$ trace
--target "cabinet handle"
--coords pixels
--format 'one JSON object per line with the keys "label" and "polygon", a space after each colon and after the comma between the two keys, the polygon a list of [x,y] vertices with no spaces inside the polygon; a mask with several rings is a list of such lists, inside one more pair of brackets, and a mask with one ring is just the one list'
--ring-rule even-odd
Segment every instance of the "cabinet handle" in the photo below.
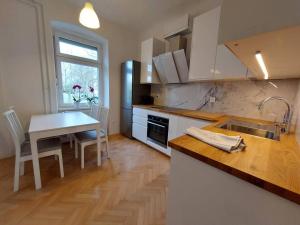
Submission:
{"label": "cabinet handle", "polygon": [[149,124],[155,125],[161,127],[166,128],[166,126],[165,126],[151,122],[148,121]]}

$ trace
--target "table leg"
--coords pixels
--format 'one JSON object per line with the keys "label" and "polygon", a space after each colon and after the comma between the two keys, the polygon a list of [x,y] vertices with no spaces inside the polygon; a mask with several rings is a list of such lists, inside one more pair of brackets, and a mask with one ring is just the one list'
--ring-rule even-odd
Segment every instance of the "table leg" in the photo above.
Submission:
{"label": "table leg", "polygon": [[101,166],[101,152],[102,154],[101,149],[101,142],[100,133],[100,129],[101,128],[97,129],[97,165],[100,166]]}
{"label": "table leg", "polygon": [[30,137],[31,150],[32,156],[33,169],[34,175],[36,191],[37,190],[41,188],[41,181],[40,170],[38,154],[37,143],[37,139],[31,136]]}

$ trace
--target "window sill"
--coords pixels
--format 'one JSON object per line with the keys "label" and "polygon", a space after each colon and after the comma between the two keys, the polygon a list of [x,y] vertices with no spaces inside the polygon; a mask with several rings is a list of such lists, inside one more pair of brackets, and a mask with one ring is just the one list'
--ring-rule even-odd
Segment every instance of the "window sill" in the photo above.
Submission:
{"label": "window sill", "polygon": [[60,108],[59,107],[58,112],[71,111],[84,111],[91,110],[91,108],[87,106],[85,107],[81,107],[77,109],[73,107]]}

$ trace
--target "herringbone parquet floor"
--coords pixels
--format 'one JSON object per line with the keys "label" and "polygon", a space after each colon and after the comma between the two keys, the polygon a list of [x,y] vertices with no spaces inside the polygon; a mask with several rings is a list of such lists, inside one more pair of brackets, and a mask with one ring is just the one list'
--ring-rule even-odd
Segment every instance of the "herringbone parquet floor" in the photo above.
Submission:
{"label": "herringbone parquet floor", "polygon": [[21,190],[17,193],[12,193],[14,162],[13,158],[0,160],[0,177],[1,181],[0,192],[0,225],[122,225],[165,225],[165,219],[167,184],[169,165],[169,158],[138,142],[120,136],[116,136],[110,139],[111,160],[104,159],[102,168],[96,168],[96,158],[95,147],[91,146],[86,152],[86,166],[85,170],[80,170],[80,161],[74,159],[73,152],[67,145],[63,145],[63,151],[65,178],[59,179],[58,162],[51,158],[41,159],[40,165],[41,169],[43,189],[35,192],[32,171],[32,162],[25,163],[25,174],[21,179]]}

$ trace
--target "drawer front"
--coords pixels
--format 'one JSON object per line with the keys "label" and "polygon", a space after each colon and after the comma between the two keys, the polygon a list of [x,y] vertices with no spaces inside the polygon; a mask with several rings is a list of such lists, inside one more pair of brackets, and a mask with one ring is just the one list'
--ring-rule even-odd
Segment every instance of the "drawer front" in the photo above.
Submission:
{"label": "drawer front", "polygon": [[170,118],[170,114],[160,112],[149,110],[148,111],[148,115],[151,115],[160,117],[169,119]]}
{"label": "drawer front", "polygon": [[133,108],[133,114],[136,115],[143,117],[146,117],[147,119],[148,114],[148,110],[139,108]]}
{"label": "drawer front", "polygon": [[133,115],[133,123],[136,123],[141,125],[147,127],[147,117],[143,117],[138,115]]}
{"label": "drawer front", "polygon": [[144,143],[148,142],[147,141],[147,127],[145,126],[143,126],[137,123],[133,123],[132,126],[133,126],[132,129],[132,136],[138,140]]}

